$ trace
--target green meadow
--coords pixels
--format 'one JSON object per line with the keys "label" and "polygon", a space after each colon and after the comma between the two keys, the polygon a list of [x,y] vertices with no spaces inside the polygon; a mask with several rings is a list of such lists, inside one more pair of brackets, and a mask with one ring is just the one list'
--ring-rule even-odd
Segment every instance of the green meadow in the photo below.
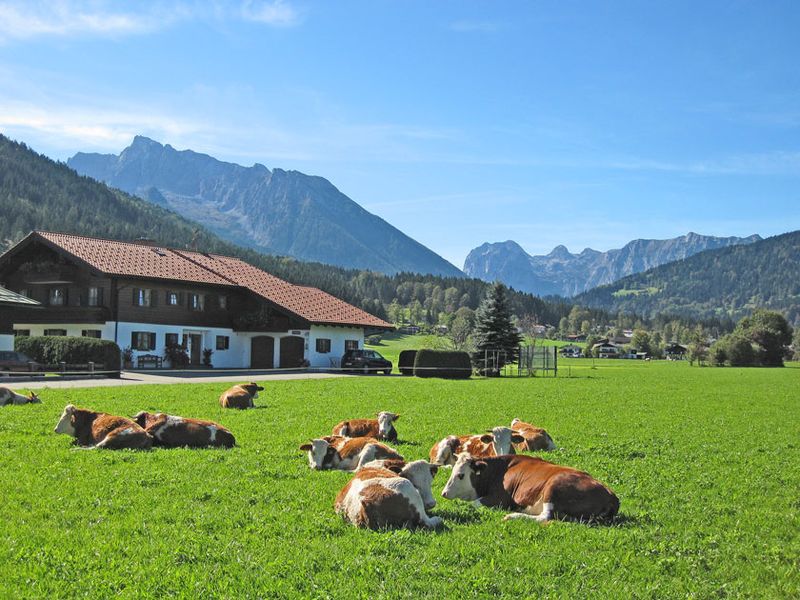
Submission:
{"label": "green meadow", "polygon": [[[267,383],[254,411],[222,411],[216,399],[226,384],[209,384],[42,390],[42,405],[0,407],[0,598],[378,598],[514,597],[619,598],[799,597],[800,587],[800,369],[713,369],[668,362],[575,361],[564,377],[452,381],[376,376]],[[431,445],[447,434],[479,432],[517,417],[545,426],[560,447],[546,458],[587,471],[614,489],[621,501],[620,516],[614,524],[502,522],[503,513],[439,497],[449,472],[441,469],[433,484],[438,506],[432,511],[447,523],[441,531],[364,531],[343,522],[331,509],[335,495],[351,476],[343,472],[312,472],[298,446],[310,437],[325,434],[339,419],[369,416],[382,409],[398,412],[399,450],[409,459],[425,458]],[[148,410],[217,420],[235,432],[239,446],[231,450],[86,451],[74,448],[69,437],[52,433],[66,403],[119,414]]]}

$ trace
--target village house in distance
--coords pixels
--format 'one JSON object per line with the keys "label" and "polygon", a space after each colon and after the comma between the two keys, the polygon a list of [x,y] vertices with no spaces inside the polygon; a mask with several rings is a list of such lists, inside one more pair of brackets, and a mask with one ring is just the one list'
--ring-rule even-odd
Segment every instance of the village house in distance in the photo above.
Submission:
{"label": "village house in distance", "polygon": [[183,344],[193,366],[202,364],[203,349],[213,349],[212,361],[215,368],[296,368],[304,365],[326,368],[336,365],[346,349],[362,348],[366,331],[394,329],[392,325],[317,288],[291,284],[236,258],[157,246],[150,242],[124,242],[57,233],[34,231],[0,257],[0,285],[44,305],[39,310],[22,308],[4,312],[0,320],[10,320],[15,335],[46,335],[85,336],[115,341],[122,348],[130,346],[135,355],[163,355],[167,344]]}

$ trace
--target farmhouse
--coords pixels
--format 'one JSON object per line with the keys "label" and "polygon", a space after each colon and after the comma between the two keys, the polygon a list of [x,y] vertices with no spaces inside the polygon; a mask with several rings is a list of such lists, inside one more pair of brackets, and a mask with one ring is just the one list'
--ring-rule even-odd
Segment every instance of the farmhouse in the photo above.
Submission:
{"label": "farmhouse", "polygon": [[0,322],[10,320],[15,335],[53,335],[93,337],[115,341],[122,348],[130,346],[135,359],[143,355],[163,357],[166,345],[181,345],[188,353],[192,365],[201,365],[204,348],[213,350],[212,363],[217,368],[293,368],[305,365],[329,368],[348,349],[362,348],[365,330],[390,330],[394,326],[317,288],[291,284],[238,259],[224,256],[157,246],[149,242],[133,243],[56,233],[34,231],[0,257],[0,281],[20,295],[43,303],[42,310],[1,311]]}
{"label": "farmhouse", "polygon": [[605,340],[593,345],[592,350],[597,353],[599,358],[619,358],[621,351],[620,347],[607,340]]}

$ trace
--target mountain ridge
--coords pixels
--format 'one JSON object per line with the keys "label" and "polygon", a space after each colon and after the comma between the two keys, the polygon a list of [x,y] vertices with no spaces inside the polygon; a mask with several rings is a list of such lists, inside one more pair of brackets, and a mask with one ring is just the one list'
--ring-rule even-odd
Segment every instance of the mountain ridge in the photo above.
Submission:
{"label": "mountain ridge", "polygon": [[325,178],[292,170],[270,169],[259,163],[249,167],[219,160],[209,155],[189,150],[179,150],[143,136],[136,136],[131,144],[118,154],[75,153],[66,163],[80,173],[174,211],[187,218],[199,222],[224,239],[259,251],[344,267],[373,270],[389,274],[407,272],[464,277],[463,272],[440,256],[350,199]]}
{"label": "mountain ridge", "polygon": [[558,245],[547,255],[530,255],[514,240],[495,243],[486,243],[472,250],[466,258],[463,271],[469,276],[481,278],[487,281],[499,280],[519,290],[544,296],[553,295],[571,297],[598,286],[609,284],[626,276],[641,272],[676,260],[680,260],[706,250],[756,242],[763,238],[756,234],[742,238],[733,236],[727,237],[708,236],[690,232],[685,235],[665,240],[645,239],[632,240],[621,248],[602,252],[587,247],[578,254],[571,253],[564,245]]}

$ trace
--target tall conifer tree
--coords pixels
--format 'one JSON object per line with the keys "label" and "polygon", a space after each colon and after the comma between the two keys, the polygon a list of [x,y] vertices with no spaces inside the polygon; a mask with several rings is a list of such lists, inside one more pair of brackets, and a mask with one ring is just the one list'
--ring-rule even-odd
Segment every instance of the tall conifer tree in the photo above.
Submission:
{"label": "tall conifer tree", "polygon": [[[499,370],[507,363],[515,362],[519,356],[519,348],[521,337],[511,319],[511,311],[506,294],[507,289],[501,282],[496,282],[488,289],[487,294],[476,312],[476,321],[474,335],[476,349],[473,355],[473,363],[483,374],[492,375],[499,375]],[[487,365],[487,350],[491,360],[492,351],[500,351],[496,363],[491,362]]]}

